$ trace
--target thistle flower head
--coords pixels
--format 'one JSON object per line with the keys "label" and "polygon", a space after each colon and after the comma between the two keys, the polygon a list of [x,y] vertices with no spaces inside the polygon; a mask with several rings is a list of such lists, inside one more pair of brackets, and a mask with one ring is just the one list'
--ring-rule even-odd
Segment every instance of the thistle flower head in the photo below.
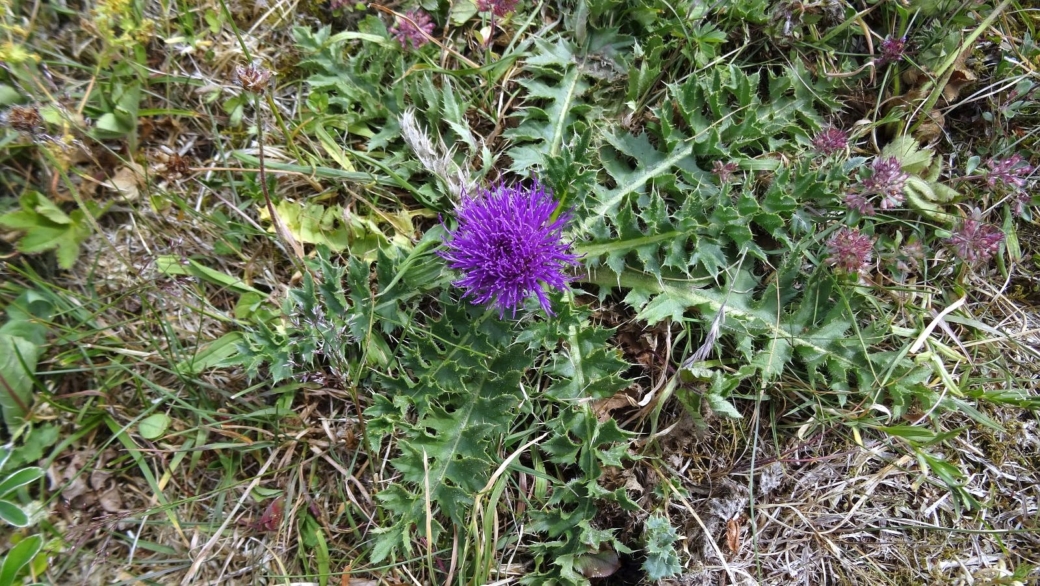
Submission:
{"label": "thistle flower head", "polygon": [[972,264],[987,261],[995,255],[1004,239],[1004,233],[995,226],[982,222],[976,213],[975,217],[966,218],[956,230],[954,230],[947,242],[956,256],[962,260]]}
{"label": "thistle flower head", "polygon": [[814,150],[826,156],[844,151],[848,146],[849,135],[844,131],[832,126],[829,126],[825,128],[814,137],[812,143]]}
{"label": "thistle flower head", "polygon": [[429,41],[427,35],[432,35],[434,24],[429,14],[420,9],[404,12],[405,18],[398,18],[389,33],[404,47],[415,49],[423,45]]}
{"label": "thistle flower head", "polygon": [[884,65],[888,63],[894,63],[903,59],[904,54],[906,47],[907,39],[905,36],[900,38],[887,37],[880,43],[880,56],[877,61],[878,66]]}
{"label": "thistle flower head", "polygon": [[494,16],[502,17],[515,10],[516,6],[520,0],[476,0],[476,5],[479,12],[493,12]]}
{"label": "thistle flower head", "polygon": [[903,189],[909,175],[902,171],[902,165],[896,157],[876,158],[871,165],[871,175],[862,181],[862,186],[868,194],[876,194],[882,196],[880,207],[887,210],[899,206],[905,199]]}
{"label": "thistle flower head", "polygon": [[258,61],[245,66],[236,66],[235,71],[239,84],[248,91],[256,93],[260,93],[264,91],[268,85],[274,72],[265,68]]}
{"label": "thistle flower head", "polygon": [[463,277],[453,283],[462,288],[474,304],[490,304],[498,308],[501,317],[509,309],[514,317],[517,310],[533,293],[547,314],[553,315],[544,287],[565,289],[570,279],[565,273],[566,266],[577,264],[577,257],[568,252],[569,244],[563,241],[563,231],[571,217],[567,212],[552,220],[557,205],[550,192],[535,181],[531,188],[498,186],[475,197],[463,199],[456,212],[459,227],[449,234],[445,250],[440,253],[450,268],[460,271]]}
{"label": "thistle flower head", "polygon": [[850,273],[857,273],[866,267],[871,260],[873,247],[873,239],[861,233],[858,229],[843,227],[832,235],[828,240],[826,244],[828,263],[838,271]]}

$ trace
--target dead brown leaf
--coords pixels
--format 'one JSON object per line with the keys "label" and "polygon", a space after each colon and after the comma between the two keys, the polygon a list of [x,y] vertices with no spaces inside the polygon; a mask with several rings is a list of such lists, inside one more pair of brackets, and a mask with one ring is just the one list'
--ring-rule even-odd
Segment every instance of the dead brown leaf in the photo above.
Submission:
{"label": "dead brown leaf", "polygon": [[144,182],[143,169],[136,162],[118,169],[114,175],[107,181],[100,184],[114,193],[116,201],[125,202],[134,201],[140,197],[140,189]]}
{"label": "dead brown leaf", "polygon": [[116,513],[124,510],[123,503],[116,483],[112,483],[112,485],[98,496],[98,502],[103,510],[110,513]]}
{"label": "dead brown leaf", "polygon": [[736,553],[739,551],[740,543],[739,538],[740,534],[741,518],[738,516],[728,521],[726,535],[728,548],[731,552]]}
{"label": "dead brown leaf", "polygon": [[599,421],[604,422],[611,418],[611,413],[615,410],[627,407],[632,407],[637,405],[636,401],[625,391],[621,391],[613,396],[608,398],[597,401],[593,404],[593,409],[596,414]]}

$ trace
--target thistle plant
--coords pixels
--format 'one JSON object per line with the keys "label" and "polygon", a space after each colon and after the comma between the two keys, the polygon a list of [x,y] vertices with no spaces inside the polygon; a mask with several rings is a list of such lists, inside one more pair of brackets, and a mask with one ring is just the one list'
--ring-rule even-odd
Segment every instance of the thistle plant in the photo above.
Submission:
{"label": "thistle plant", "polygon": [[553,219],[557,205],[549,191],[535,180],[531,188],[498,186],[475,197],[463,199],[457,210],[458,228],[450,233],[447,248],[441,255],[451,267],[464,275],[453,284],[464,289],[474,304],[490,304],[499,309],[500,317],[508,310],[514,315],[526,298],[534,295],[547,314],[554,315],[544,288],[565,289],[570,279],[564,269],[577,263],[577,257],[568,252],[569,244],[563,240],[563,231],[572,216],[568,211]]}

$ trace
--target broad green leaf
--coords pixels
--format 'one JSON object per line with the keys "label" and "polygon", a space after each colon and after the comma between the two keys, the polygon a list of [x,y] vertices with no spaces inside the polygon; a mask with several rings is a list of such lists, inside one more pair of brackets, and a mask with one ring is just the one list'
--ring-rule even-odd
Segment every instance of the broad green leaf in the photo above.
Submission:
{"label": "broad green leaf", "polygon": [[17,528],[27,527],[30,523],[30,517],[23,509],[12,502],[0,499],[0,519],[9,524]]}
{"label": "broad green leaf", "polygon": [[0,498],[21,487],[36,481],[44,475],[43,469],[35,466],[21,469],[0,480]]}
{"label": "broad green leaf", "polygon": [[[45,450],[58,442],[60,431],[58,425],[50,424],[35,424],[27,429],[27,434],[22,437],[23,445],[14,449],[10,456],[9,465],[12,469],[39,461],[44,455]],[[4,465],[0,463],[0,470]]]}
{"label": "broad green leaf", "polygon": [[242,334],[238,332],[229,332],[202,347],[195,355],[176,364],[177,371],[186,374],[198,374],[224,364],[237,354],[239,346],[243,341]]}
{"label": "broad green leaf", "polygon": [[708,394],[704,396],[708,405],[715,414],[734,419],[742,419],[742,414],[737,410],[735,406],[726,399],[719,395],[713,394]]}
{"label": "broad green leaf", "polygon": [[261,294],[260,292],[247,284],[240,278],[234,277],[208,267],[199,262],[192,259],[185,259],[177,255],[159,255],[156,259],[156,267],[163,275],[182,275],[193,276],[209,283],[230,289],[239,293],[252,293]]}
{"label": "broad green leaf", "polygon": [[32,380],[41,351],[39,346],[21,337],[0,333],[0,379],[0,410],[3,414],[3,419],[10,430],[20,425],[33,403],[32,389],[33,385]]}
{"label": "broad green leaf", "polygon": [[171,422],[171,418],[164,413],[154,413],[141,420],[138,424],[138,432],[144,439],[153,440],[161,438],[166,432]]}
{"label": "broad green leaf", "polygon": [[[83,209],[79,209],[66,214],[52,202],[37,192],[28,192],[19,199],[22,210],[7,213],[0,217],[0,224],[25,233],[18,241],[17,248],[24,253],[31,254],[52,250],[56,250],[59,267],[66,269],[72,268],[79,253],[79,247],[91,234],[91,228]],[[88,201],[86,210],[96,217],[105,211]]]}
{"label": "broad green leaf", "polygon": [[10,85],[4,83],[0,83],[0,107],[5,108],[9,106],[21,103],[25,100],[27,96]]}
{"label": "broad green leaf", "polygon": [[932,163],[934,153],[929,149],[921,147],[914,137],[903,135],[895,138],[884,147],[881,157],[895,157],[900,163],[905,172],[915,175],[923,175]]}
{"label": "broad green leaf", "polygon": [[589,217],[614,214],[627,195],[644,191],[652,180],[674,174],[674,168],[680,168],[694,174],[704,174],[697,166],[693,157],[692,142],[680,142],[672,152],[660,152],[653,146],[646,135],[617,134],[609,133],[603,137],[608,145],[636,163],[634,168],[620,158],[607,152],[600,152],[605,169],[615,179],[615,187],[609,190],[596,186],[598,202]]}
{"label": "broad green leaf", "polygon": [[106,138],[116,138],[124,136],[134,131],[134,125],[125,117],[113,112],[109,112],[101,115],[96,121],[94,126],[95,132],[99,137]]}
{"label": "broad green leaf", "polygon": [[645,546],[646,557],[643,564],[643,569],[646,573],[649,580],[656,581],[676,575],[681,572],[682,568],[674,548],[674,544],[678,539],[677,531],[666,518],[658,515],[652,515],[646,519],[644,524],[646,547]]}
{"label": "broad green leaf", "polygon": [[58,206],[45,197],[39,196],[36,201],[34,211],[40,215],[57,224],[70,224],[72,221]]}
{"label": "broad green leaf", "polygon": [[595,553],[576,556],[573,563],[574,569],[583,576],[587,578],[605,578],[614,574],[621,566],[617,552],[611,549],[606,549]]}
{"label": "broad green leaf", "polygon": [[925,444],[930,443],[935,440],[936,436],[935,432],[929,429],[916,426],[898,425],[896,426],[879,426],[878,429],[886,433],[912,441],[912,442]]}
{"label": "broad green leaf", "polygon": [[0,586],[11,586],[22,583],[17,580],[24,567],[30,563],[40,552],[44,544],[43,536],[33,535],[23,539],[8,551],[0,568]]}
{"label": "broad green leaf", "polygon": [[752,363],[761,369],[762,375],[767,381],[777,378],[783,371],[785,365],[792,358],[793,350],[792,344],[786,339],[777,337],[767,341],[763,348]]}

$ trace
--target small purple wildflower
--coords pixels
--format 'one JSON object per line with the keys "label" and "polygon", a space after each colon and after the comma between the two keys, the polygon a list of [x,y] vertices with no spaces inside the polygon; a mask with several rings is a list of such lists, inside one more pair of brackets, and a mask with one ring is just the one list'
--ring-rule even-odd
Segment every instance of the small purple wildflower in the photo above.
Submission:
{"label": "small purple wildflower", "polygon": [[814,137],[812,143],[814,149],[818,152],[826,156],[844,151],[848,146],[849,135],[844,131],[832,126],[829,126],[825,128]]}
{"label": "small purple wildflower", "polygon": [[1025,186],[1026,178],[1033,170],[1031,166],[1025,163],[1024,159],[1017,153],[1007,159],[999,160],[994,158],[987,161],[987,165],[990,169],[987,176],[987,184],[992,188],[1000,184],[1011,190],[1021,189]]}
{"label": "small purple wildflower", "polygon": [[503,17],[509,13],[514,11],[519,0],[476,0],[476,5],[479,12],[493,12],[494,16]]}
{"label": "small purple wildflower", "polygon": [[1025,189],[1028,176],[1035,170],[1017,153],[1008,158],[1000,160],[994,158],[987,161],[989,169],[986,180],[990,188],[995,188],[999,185],[1005,189],[1012,192],[1012,210],[1015,215],[1022,216],[1032,201],[1032,195]]}
{"label": "small purple wildflower", "polygon": [[460,271],[464,275],[453,284],[462,288],[475,304],[491,304],[498,308],[501,317],[509,309],[514,316],[526,298],[534,294],[547,314],[554,315],[543,287],[565,289],[570,279],[565,272],[567,265],[577,265],[578,257],[568,252],[570,244],[563,241],[562,232],[571,218],[570,213],[563,213],[554,221],[551,217],[557,206],[550,192],[536,181],[531,188],[498,186],[472,198],[466,196],[456,210],[458,227],[446,242],[447,249],[440,253],[450,268]]}
{"label": "small purple wildflower", "polygon": [[877,65],[880,66],[890,63],[894,63],[903,59],[904,54],[906,47],[907,37],[898,38],[886,37],[881,43],[879,48],[880,52],[880,56],[877,60]]}
{"label": "small purple wildflower", "polygon": [[404,12],[405,18],[398,18],[389,33],[406,48],[417,49],[429,41],[426,35],[432,35],[434,24],[429,14],[422,10],[418,9]]}
{"label": "small purple wildflower", "polygon": [[857,273],[866,267],[871,260],[873,247],[873,239],[854,228],[843,227],[829,238],[826,244],[828,263],[838,271],[850,273]]}
{"label": "small purple wildflower", "polygon": [[1026,190],[1017,192],[1012,203],[1012,211],[1015,216],[1023,216],[1028,208],[1033,203],[1033,197]]}
{"label": "small purple wildflower", "polygon": [[903,190],[906,181],[910,176],[903,171],[899,160],[894,157],[874,159],[872,166],[872,172],[870,176],[862,181],[862,186],[868,194],[877,194],[882,196],[880,207],[884,210],[891,209],[903,203],[905,197]]}
{"label": "small purple wildflower", "polygon": [[974,263],[987,261],[995,255],[1004,239],[1004,233],[995,226],[982,222],[977,216],[972,218],[966,218],[956,230],[954,230],[947,242],[957,257],[969,263]]}
{"label": "small purple wildflower", "polygon": [[733,175],[738,169],[738,165],[733,162],[722,163],[720,160],[714,160],[712,167],[712,173],[716,175],[721,183],[725,184],[731,180]]}
{"label": "small purple wildflower", "polygon": [[845,195],[844,201],[848,208],[866,217],[870,217],[875,215],[875,209],[872,203],[861,193],[857,191],[851,191]]}

